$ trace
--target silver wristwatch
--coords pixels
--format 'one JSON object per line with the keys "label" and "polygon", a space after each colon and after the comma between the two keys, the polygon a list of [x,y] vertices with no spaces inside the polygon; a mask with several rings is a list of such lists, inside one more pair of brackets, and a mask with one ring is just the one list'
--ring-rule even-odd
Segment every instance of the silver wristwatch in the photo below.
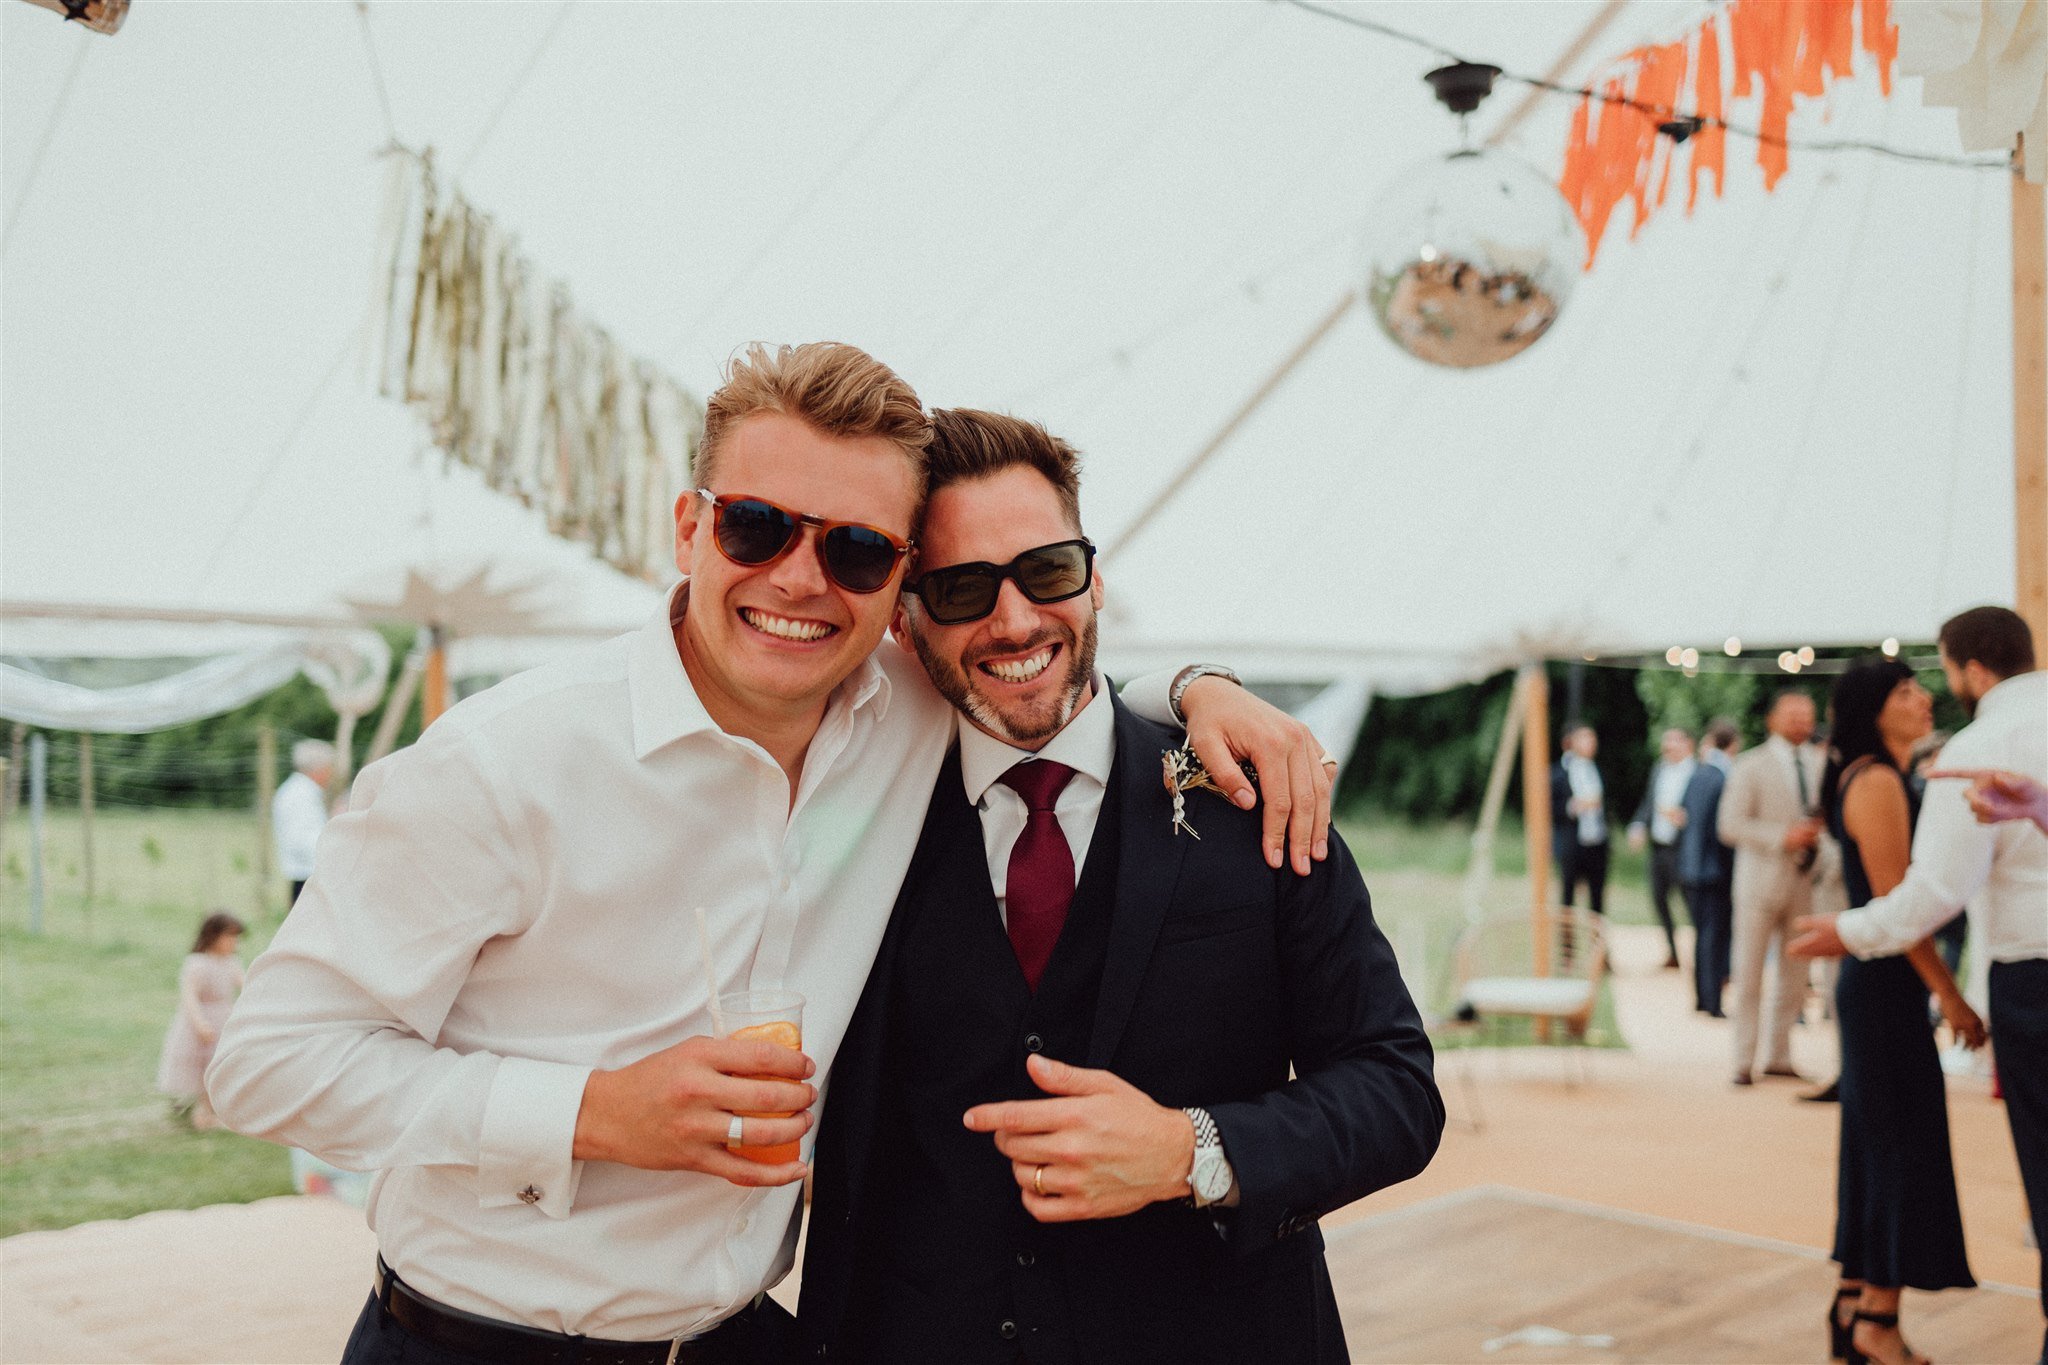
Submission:
{"label": "silver wristwatch", "polygon": [[1224,666],[1212,664],[1194,664],[1181,669],[1176,675],[1170,686],[1168,697],[1170,713],[1185,729],[1186,719],[1182,706],[1183,697],[1188,687],[1201,677],[1210,676],[1222,677],[1241,686],[1243,682],[1236,673]]}
{"label": "silver wristwatch", "polygon": [[1217,1127],[1210,1114],[1201,1107],[1186,1107],[1181,1111],[1191,1120],[1195,1135],[1193,1160],[1188,1182],[1194,1206],[1201,1209],[1226,1199],[1235,1183],[1234,1173],[1225,1155]]}

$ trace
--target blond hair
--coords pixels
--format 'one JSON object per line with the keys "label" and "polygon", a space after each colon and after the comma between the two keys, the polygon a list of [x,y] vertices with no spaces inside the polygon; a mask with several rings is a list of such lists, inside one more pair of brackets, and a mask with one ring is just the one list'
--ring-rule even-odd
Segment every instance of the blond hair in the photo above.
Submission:
{"label": "blond hair", "polygon": [[854,346],[832,341],[774,347],[755,341],[729,363],[722,384],[707,402],[703,434],[693,464],[693,481],[708,487],[719,445],[734,426],[748,416],[768,411],[795,418],[825,435],[844,438],[880,437],[894,443],[913,465],[918,503],[923,501],[926,479],[926,450],[932,439],[932,427],[914,390],[889,367]]}

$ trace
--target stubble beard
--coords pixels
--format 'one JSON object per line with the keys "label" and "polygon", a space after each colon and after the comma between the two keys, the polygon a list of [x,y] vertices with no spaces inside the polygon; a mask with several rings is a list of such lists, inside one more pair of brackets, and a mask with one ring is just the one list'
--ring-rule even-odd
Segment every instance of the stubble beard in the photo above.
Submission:
{"label": "stubble beard", "polygon": [[987,694],[981,693],[969,672],[931,647],[921,626],[909,627],[912,644],[932,684],[949,703],[984,730],[1009,743],[1020,747],[1044,742],[1064,729],[1074,716],[1094,674],[1098,626],[1092,615],[1077,642],[1070,633],[1062,632],[1041,637],[1036,643],[1060,643],[1066,672],[1065,681],[1040,716],[1010,714],[999,708]]}

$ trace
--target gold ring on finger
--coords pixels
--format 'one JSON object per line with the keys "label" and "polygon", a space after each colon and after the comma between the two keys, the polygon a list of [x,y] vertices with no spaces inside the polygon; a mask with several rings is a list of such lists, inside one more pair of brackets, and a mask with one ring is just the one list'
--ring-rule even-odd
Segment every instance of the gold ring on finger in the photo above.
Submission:
{"label": "gold ring on finger", "polygon": [[1033,1180],[1033,1189],[1035,1194],[1042,1198],[1046,1196],[1042,1181],[1044,1172],[1047,1168],[1045,1164],[1039,1164],[1035,1170]]}

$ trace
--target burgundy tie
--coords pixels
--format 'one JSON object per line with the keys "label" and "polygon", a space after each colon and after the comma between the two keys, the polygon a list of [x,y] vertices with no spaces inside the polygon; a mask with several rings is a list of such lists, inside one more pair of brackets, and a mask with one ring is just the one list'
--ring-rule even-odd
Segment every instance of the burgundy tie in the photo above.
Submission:
{"label": "burgundy tie", "polygon": [[1009,856],[1006,890],[1007,929],[1028,985],[1034,992],[1060,935],[1075,888],[1075,867],[1072,852],[1054,811],[1058,796],[1075,771],[1059,762],[1028,760],[1013,767],[998,780],[1015,790],[1028,805],[1027,821]]}

